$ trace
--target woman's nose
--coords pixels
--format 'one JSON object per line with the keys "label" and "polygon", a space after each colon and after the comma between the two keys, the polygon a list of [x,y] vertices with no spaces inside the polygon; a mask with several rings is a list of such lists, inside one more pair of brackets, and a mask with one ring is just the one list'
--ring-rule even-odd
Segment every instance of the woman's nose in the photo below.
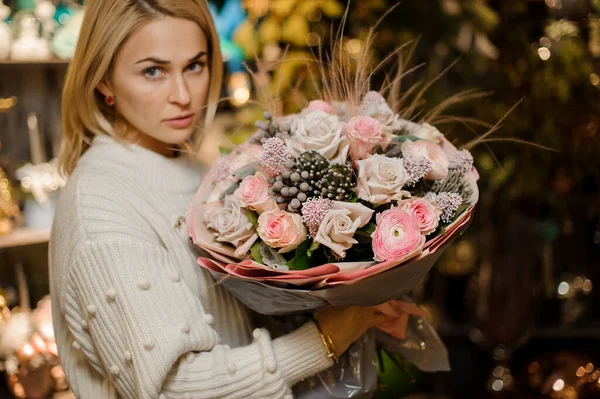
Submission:
{"label": "woman's nose", "polygon": [[183,75],[179,75],[181,76],[176,76],[171,86],[171,91],[169,97],[169,102],[177,104],[183,106],[188,106],[191,100],[191,97],[187,83]]}

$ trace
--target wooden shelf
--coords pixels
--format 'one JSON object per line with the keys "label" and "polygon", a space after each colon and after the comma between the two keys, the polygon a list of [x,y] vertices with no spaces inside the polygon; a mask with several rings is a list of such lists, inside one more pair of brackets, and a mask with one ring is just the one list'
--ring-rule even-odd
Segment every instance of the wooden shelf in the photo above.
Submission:
{"label": "wooden shelf", "polygon": [[8,235],[0,235],[0,249],[18,247],[46,243],[50,240],[50,230],[46,230],[22,228],[18,228]]}

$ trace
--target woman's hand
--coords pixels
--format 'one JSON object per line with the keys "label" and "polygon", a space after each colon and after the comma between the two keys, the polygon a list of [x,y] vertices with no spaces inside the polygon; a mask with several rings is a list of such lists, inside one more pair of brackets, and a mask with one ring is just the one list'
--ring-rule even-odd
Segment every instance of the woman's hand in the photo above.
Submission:
{"label": "woman's hand", "polygon": [[379,312],[373,307],[368,307],[350,306],[352,307],[330,308],[315,311],[315,320],[322,334],[330,337],[335,347],[336,356],[339,356],[345,352],[353,342],[357,340],[368,330],[372,327],[388,322],[391,318]]}

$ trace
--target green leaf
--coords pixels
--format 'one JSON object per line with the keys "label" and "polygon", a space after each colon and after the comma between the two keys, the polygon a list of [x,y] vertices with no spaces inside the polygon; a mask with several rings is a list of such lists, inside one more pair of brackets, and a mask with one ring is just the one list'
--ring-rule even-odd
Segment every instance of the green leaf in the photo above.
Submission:
{"label": "green leaf", "polygon": [[318,242],[314,242],[314,240],[312,244],[310,247],[307,252],[307,254],[309,258],[312,257],[313,252],[317,250],[320,246],[320,243]]}
{"label": "green leaf", "polygon": [[233,184],[220,195],[219,198],[220,201],[223,202],[226,196],[232,194],[239,188],[240,184],[239,182]]}
{"label": "green leaf", "polygon": [[232,149],[219,146],[219,151],[222,156],[224,156],[229,155],[232,151]]}
{"label": "green leaf", "polygon": [[258,220],[259,214],[254,211],[250,210],[247,210],[247,214],[248,218],[254,227],[255,228],[257,229],[258,227]]}
{"label": "green leaf", "polygon": [[415,136],[407,135],[398,135],[400,136],[396,136],[393,141],[396,142],[403,143],[409,140],[415,142],[421,140],[423,140],[422,139]]}
{"label": "green leaf", "polygon": [[371,234],[367,233],[368,232],[357,230],[353,238],[357,240],[360,244],[368,244],[372,242]]}
{"label": "green leaf", "polygon": [[311,245],[311,241],[307,240],[301,244],[296,250],[294,258],[285,264],[292,270],[305,270],[311,268],[310,258],[308,255],[308,250]]}
{"label": "green leaf", "polygon": [[263,264],[263,261],[262,256],[260,251],[260,247],[262,243],[259,239],[251,248],[251,253],[253,260],[259,263]]}
{"label": "green leaf", "polygon": [[468,204],[462,204],[457,210],[455,214],[454,219],[455,220],[467,209],[468,209],[470,205]]}
{"label": "green leaf", "polygon": [[234,176],[241,180],[248,176],[254,175],[257,171],[257,169],[251,166],[246,166],[239,169],[238,169],[232,173],[233,175]]}
{"label": "green leaf", "polygon": [[370,235],[376,231],[377,225],[376,224],[371,222],[372,223],[369,223],[361,229],[360,230],[365,232],[369,234]]}
{"label": "green leaf", "polygon": [[358,242],[359,240],[359,244],[371,244],[372,240],[371,236],[375,231],[377,226],[376,224],[371,222],[362,228],[356,231],[354,237]]}

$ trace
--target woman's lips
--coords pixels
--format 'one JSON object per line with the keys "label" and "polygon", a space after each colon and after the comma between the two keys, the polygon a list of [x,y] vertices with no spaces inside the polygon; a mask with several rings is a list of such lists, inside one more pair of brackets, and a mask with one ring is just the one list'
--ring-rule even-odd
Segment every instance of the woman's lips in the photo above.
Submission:
{"label": "woman's lips", "polygon": [[177,118],[170,119],[165,121],[165,123],[169,126],[173,128],[180,129],[189,127],[193,122],[194,118],[194,114],[190,114],[192,115],[189,115]]}

